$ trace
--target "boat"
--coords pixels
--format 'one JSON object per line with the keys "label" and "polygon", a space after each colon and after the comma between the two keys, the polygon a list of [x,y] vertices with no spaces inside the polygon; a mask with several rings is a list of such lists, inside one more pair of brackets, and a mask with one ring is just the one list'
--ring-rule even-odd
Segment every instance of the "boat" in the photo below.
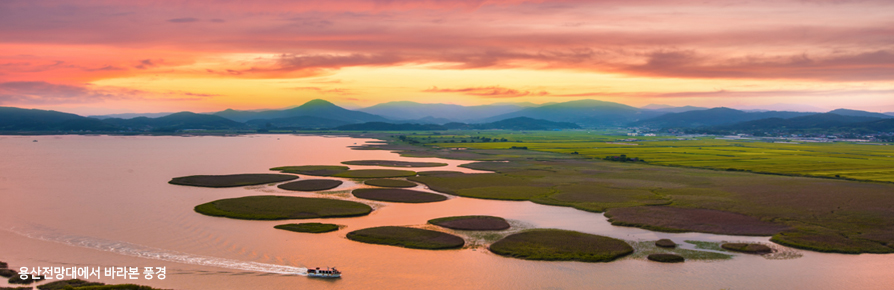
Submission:
{"label": "boat", "polygon": [[330,268],[327,267],[325,270],[318,267],[314,269],[307,269],[307,277],[328,278],[340,278],[342,273],[334,267]]}

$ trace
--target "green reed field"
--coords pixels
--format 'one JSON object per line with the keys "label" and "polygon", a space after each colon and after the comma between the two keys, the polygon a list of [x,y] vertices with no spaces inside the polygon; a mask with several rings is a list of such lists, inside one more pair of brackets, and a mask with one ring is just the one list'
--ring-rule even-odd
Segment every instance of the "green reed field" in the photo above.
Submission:
{"label": "green reed field", "polygon": [[[530,150],[564,153],[577,153],[586,157],[597,158],[624,155],[630,158],[636,157],[654,165],[659,165],[743,171],[789,175],[837,178],[872,181],[894,182],[894,146],[888,145],[847,143],[843,142],[825,143],[774,143],[756,140],[723,140],[712,137],[682,138],[664,136],[654,137],[611,136],[599,131],[546,131],[532,132],[482,131],[464,135],[407,135],[408,140],[441,147],[460,147],[480,149],[505,149],[524,147]],[[638,139],[635,141],[624,141],[627,139]]]}

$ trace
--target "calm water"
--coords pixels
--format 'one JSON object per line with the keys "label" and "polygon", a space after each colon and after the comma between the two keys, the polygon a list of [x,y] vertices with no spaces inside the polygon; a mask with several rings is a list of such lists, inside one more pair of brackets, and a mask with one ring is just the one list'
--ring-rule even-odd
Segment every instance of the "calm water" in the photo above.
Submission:
{"label": "calm water", "polygon": [[[733,260],[706,262],[691,261],[672,265],[629,259],[606,263],[550,262],[525,261],[498,256],[481,249],[430,251],[357,243],[343,237],[350,230],[387,225],[423,225],[428,219],[454,215],[486,214],[501,216],[528,227],[562,228],[632,240],[670,238],[681,244],[686,239],[764,241],[768,238],[722,236],[703,234],[668,234],[609,225],[602,215],[561,207],[546,206],[525,202],[495,201],[460,198],[429,204],[374,203],[376,210],[369,216],[343,219],[311,220],[347,225],[347,229],[325,234],[302,234],[272,229],[284,221],[247,221],[203,216],[192,211],[195,205],[222,198],[272,194],[310,196],[317,194],[287,192],[271,186],[213,189],[170,185],[166,182],[176,176],[203,174],[264,173],[270,167],[290,165],[336,164],[345,160],[378,159],[449,162],[449,170],[473,171],[455,167],[465,161],[402,157],[386,151],[351,150],[347,147],[373,140],[312,136],[265,135],[231,137],[1,136],[0,143],[0,259],[12,267],[77,266],[104,267],[167,267],[166,280],[101,280],[108,283],[134,283],[174,289],[401,289],[441,288],[458,289],[889,289],[894,288],[894,255],[849,255],[802,252],[803,258],[773,261],[756,256],[738,255]],[[338,266],[346,275],[340,280],[323,280],[283,274],[308,266]],[[336,190],[362,186],[349,181]]]}

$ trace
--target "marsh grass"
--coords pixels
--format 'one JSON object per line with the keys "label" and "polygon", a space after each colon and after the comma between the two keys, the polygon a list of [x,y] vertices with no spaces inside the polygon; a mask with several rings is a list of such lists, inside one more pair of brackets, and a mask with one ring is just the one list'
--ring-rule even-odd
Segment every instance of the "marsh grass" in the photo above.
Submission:
{"label": "marsh grass", "polygon": [[292,166],[274,167],[269,170],[275,171],[279,171],[283,173],[288,173],[308,175],[317,176],[330,176],[349,170],[349,167],[345,166],[314,165],[307,165],[303,166]]}
{"label": "marsh grass", "polygon": [[447,200],[447,197],[443,195],[420,191],[404,189],[384,188],[362,188],[351,191],[353,195],[358,198],[379,201],[409,203],[425,203],[442,201]]}
{"label": "marsh grass", "polygon": [[278,185],[278,188],[287,190],[298,191],[319,191],[331,189],[340,186],[343,182],[339,180],[323,179],[310,179],[308,180],[301,180],[282,184]]}
{"label": "marsh grass", "polygon": [[[684,249],[679,247],[675,248],[669,248],[659,247],[655,245],[655,241],[627,241],[635,250],[635,252],[627,257],[625,258],[642,260],[647,258],[649,254],[673,254],[681,256],[687,260],[700,261],[708,261],[732,259],[733,255],[726,254],[708,251],[701,251],[688,249]],[[717,247],[719,249],[719,243]]]}
{"label": "marsh grass", "polygon": [[[70,280],[61,280],[37,286],[37,289],[42,290],[164,290],[150,287],[132,284],[108,285],[98,282],[92,282],[76,279],[72,279]],[[28,289],[33,289],[29,287]]]}
{"label": "marsh grass", "polygon": [[653,254],[649,254],[647,257],[648,260],[653,261],[665,263],[681,263],[685,261],[685,258],[681,256],[674,254],[660,253],[657,253]]}
{"label": "marsh grass", "polygon": [[171,184],[204,187],[217,187],[215,188],[247,186],[274,183],[298,179],[299,177],[294,175],[276,174],[234,174],[232,175],[198,175],[179,177],[174,178],[168,182]]}
{"label": "marsh grass", "polygon": [[358,170],[349,170],[336,174],[332,175],[337,177],[352,178],[361,179],[368,178],[383,178],[404,177],[408,177],[417,175],[415,171],[403,170],[381,169],[360,169]]}
{"label": "marsh grass", "polygon": [[473,231],[489,231],[504,230],[510,228],[510,224],[504,219],[499,217],[475,215],[476,216],[457,216],[432,219],[428,221],[428,223],[451,229]]}
{"label": "marsh grass", "polygon": [[[852,253],[894,253],[894,200],[889,193],[894,192],[894,184],[855,182],[846,180],[859,175],[876,181],[893,182],[894,171],[890,165],[891,147],[839,144],[778,144],[755,142],[732,143],[722,140],[677,140],[673,138],[642,138],[638,147],[606,143],[628,138],[569,132],[495,132],[470,133],[488,137],[503,136],[511,142],[465,143],[436,143],[443,148],[406,145],[378,148],[401,151],[400,155],[484,161],[461,165],[467,168],[492,171],[494,173],[425,173],[408,179],[421,183],[438,192],[476,198],[527,200],[549,205],[566,206],[593,212],[605,211],[615,225],[635,226],[658,231],[679,232],[690,231],[727,234],[773,236],[771,241],[786,246],[825,252]],[[608,162],[584,158],[620,154],[642,157],[652,164],[671,165],[663,166],[625,162]],[[841,175],[841,178],[811,178],[775,175],[782,174],[822,177],[829,174]],[[535,188],[533,193],[526,193],[510,187]],[[511,150],[504,146],[526,146],[530,150]],[[803,154],[810,158],[788,158],[793,154]],[[572,190],[576,187],[591,187],[596,190]],[[635,214],[623,215],[625,207]],[[705,167],[716,170],[695,169],[686,167]],[[465,151],[446,147],[466,147]],[[878,157],[880,151],[889,151]]]}
{"label": "marsh grass", "polygon": [[631,253],[635,250],[624,241],[612,238],[572,231],[552,229],[536,229],[510,235],[490,245],[489,250],[494,253],[505,256],[529,260],[583,261],[581,262],[608,262]]}
{"label": "marsh grass", "polygon": [[287,196],[247,196],[247,197],[224,199],[214,201],[196,206],[195,211],[206,215],[239,219],[262,220],[303,219],[311,218],[344,217],[360,216],[369,214],[372,210],[370,206],[365,204],[351,201],[322,198],[310,198]]}
{"label": "marsh grass", "polygon": [[309,233],[323,233],[335,231],[340,230],[341,226],[335,224],[313,223],[302,223],[296,224],[287,224],[277,225],[273,228],[284,230],[296,232]]}
{"label": "marsh grass", "polygon": [[460,237],[442,232],[408,227],[386,226],[358,230],[349,233],[345,236],[351,240],[367,243],[388,245],[419,249],[450,249],[463,247],[465,241]]}
{"label": "marsh grass", "polygon": [[377,166],[392,167],[403,167],[407,168],[416,167],[436,167],[447,166],[447,163],[429,162],[415,162],[403,161],[381,160],[357,160],[355,161],[347,161],[341,162],[342,164],[351,165]]}
{"label": "marsh grass", "polygon": [[371,179],[366,181],[365,179],[364,184],[372,186],[385,187],[408,188],[417,186],[417,184],[409,181],[396,179]]}

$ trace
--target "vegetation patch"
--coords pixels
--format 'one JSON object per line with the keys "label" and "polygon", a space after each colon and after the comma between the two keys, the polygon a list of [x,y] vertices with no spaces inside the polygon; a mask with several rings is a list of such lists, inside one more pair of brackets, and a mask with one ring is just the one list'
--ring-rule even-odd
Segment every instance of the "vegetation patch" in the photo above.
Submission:
{"label": "vegetation patch", "polygon": [[[893,149],[875,146],[835,143],[799,144],[778,144],[748,140],[731,141],[705,138],[651,137],[636,138],[600,135],[593,132],[522,132],[488,131],[484,132],[463,132],[463,136],[414,134],[411,139],[438,147],[413,146],[382,135],[364,134],[364,137],[382,138],[399,142],[374,148],[400,151],[401,156],[430,157],[481,161],[461,166],[494,172],[482,174],[427,172],[408,178],[439,192],[478,198],[524,200],[597,212],[606,211],[616,224],[673,232],[692,231],[744,235],[773,235],[771,241],[791,247],[817,251],[847,253],[894,253],[894,184],[847,181],[853,179],[893,182],[894,170],[890,167]],[[608,162],[593,159],[621,155],[636,156],[650,162]],[[521,187],[539,191],[523,195],[503,187]],[[452,138],[461,138],[475,143],[443,143]],[[507,139],[511,142],[476,142],[484,138]],[[622,216],[624,208],[632,208],[634,214]],[[529,150],[510,150],[510,146],[524,146]],[[634,147],[617,142],[640,144]],[[693,169],[685,167],[709,168],[714,170]],[[823,177],[810,178],[780,175]]]}
{"label": "vegetation patch", "polygon": [[500,255],[530,260],[548,260],[598,262],[606,262],[633,253],[633,248],[624,241],[607,237],[565,230],[540,229],[510,235],[496,242],[489,247],[490,251]]}
{"label": "vegetation patch", "polygon": [[[679,247],[671,248],[657,247],[655,241],[628,241],[635,248],[635,252],[627,257],[634,259],[648,259],[648,255],[655,254],[672,254],[684,257],[685,260],[693,260],[708,261],[732,259],[733,255],[715,252],[716,251],[726,252],[719,247],[719,243],[712,243],[716,247],[715,251],[707,251],[684,249]],[[698,249],[702,248],[696,247]]]}
{"label": "vegetation patch", "polygon": [[311,179],[305,180],[296,181],[278,185],[278,188],[295,191],[315,191],[326,190],[331,189],[337,187],[343,183],[343,182],[339,180],[323,179]]}
{"label": "vegetation patch", "polygon": [[403,161],[381,160],[358,160],[356,161],[347,161],[341,162],[342,164],[351,165],[381,166],[392,167],[405,167],[409,168],[416,167],[434,167],[447,166],[447,163],[429,162],[413,162]]}
{"label": "vegetation patch", "polygon": [[390,179],[373,179],[364,181],[364,184],[373,186],[384,187],[392,187],[403,188],[414,187],[418,184],[408,181],[404,180]]}
{"label": "vegetation patch", "polygon": [[37,289],[42,290],[163,290],[145,286],[130,284],[108,285],[98,282],[92,282],[76,279],[72,279],[70,280],[65,280],[57,281],[38,286]]}
{"label": "vegetation patch", "polygon": [[661,239],[655,242],[655,244],[656,246],[666,248],[674,248],[678,245],[676,243],[669,239]]}
{"label": "vegetation patch", "polygon": [[265,184],[275,183],[297,179],[299,176],[280,174],[234,174],[232,175],[198,175],[179,177],[174,178],[168,182],[171,184],[192,186],[222,188],[225,187],[234,187]]}
{"label": "vegetation patch", "polygon": [[48,283],[43,285],[37,286],[39,290],[64,290],[69,288],[76,289],[77,287],[94,286],[100,286],[106,284],[98,282],[93,282],[77,279],[71,279],[69,280],[62,280]]}
{"label": "vegetation patch", "polygon": [[224,199],[214,201],[196,206],[195,211],[205,215],[240,219],[259,220],[306,219],[310,218],[347,217],[367,215],[372,211],[371,207],[365,204],[349,201],[319,198],[310,198],[286,196],[247,196],[247,197]]}
{"label": "vegetation patch", "polygon": [[764,254],[771,253],[772,249],[768,246],[754,243],[725,243],[720,246],[724,249],[732,251],[753,254]]}
{"label": "vegetation patch", "polygon": [[510,224],[504,219],[499,217],[474,215],[476,216],[461,216],[447,217],[429,220],[428,223],[451,229],[459,230],[482,231],[504,230],[510,228]]}
{"label": "vegetation patch", "polygon": [[322,233],[334,231],[338,230],[339,226],[335,224],[313,223],[302,223],[296,224],[291,224],[276,225],[274,228],[296,232],[309,233]]}
{"label": "vegetation patch", "polygon": [[681,208],[662,206],[645,206],[641,207],[613,208],[605,212],[613,225],[639,227],[651,230],[670,232],[685,232],[690,231],[721,234],[768,236],[790,228],[787,226],[763,221],[757,218],[735,213],[727,212],[718,210]]}
{"label": "vegetation patch", "polygon": [[306,166],[287,166],[271,168],[270,170],[277,171],[284,173],[288,173],[308,175],[317,176],[330,176],[349,170],[349,167],[345,166],[336,166],[314,165],[308,165]]}
{"label": "vegetation patch", "polygon": [[353,190],[352,194],[359,198],[380,201],[410,203],[422,203],[435,202],[447,200],[446,196],[421,191],[402,189],[378,188],[366,188],[362,189],[357,189]]}
{"label": "vegetation patch", "polygon": [[546,195],[552,193],[552,189],[545,187],[513,186],[496,186],[492,187],[484,187],[461,189],[456,191],[455,195],[466,197],[501,200],[529,200],[535,197]]}
{"label": "vegetation patch", "polygon": [[449,175],[464,174],[463,172],[457,171],[439,171],[435,170],[437,171],[424,171],[418,172],[416,173],[420,176],[432,176],[445,175]]}
{"label": "vegetation patch", "polygon": [[0,269],[0,277],[9,278],[13,276],[18,274],[18,272],[14,270],[10,269]]}
{"label": "vegetation patch", "polygon": [[385,178],[402,177],[406,177],[415,176],[417,172],[405,170],[377,169],[361,169],[359,170],[350,170],[332,175],[337,177],[352,178]]}
{"label": "vegetation patch", "polygon": [[681,263],[685,261],[684,257],[678,255],[672,254],[661,253],[657,253],[655,254],[651,254],[647,256],[647,259],[653,261],[665,263]]}
{"label": "vegetation patch", "polygon": [[367,243],[389,245],[420,249],[443,249],[458,248],[462,247],[465,243],[463,239],[457,236],[436,231],[412,228],[392,226],[383,226],[358,230],[349,233],[345,236],[351,240]]}
{"label": "vegetation patch", "polygon": [[[11,284],[30,284],[39,281],[43,280],[46,278],[43,276],[37,276],[30,274],[23,274],[21,275],[14,275],[10,278],[8,279],[8,283]],[[25,275],[24,279],[20,276]]]}

